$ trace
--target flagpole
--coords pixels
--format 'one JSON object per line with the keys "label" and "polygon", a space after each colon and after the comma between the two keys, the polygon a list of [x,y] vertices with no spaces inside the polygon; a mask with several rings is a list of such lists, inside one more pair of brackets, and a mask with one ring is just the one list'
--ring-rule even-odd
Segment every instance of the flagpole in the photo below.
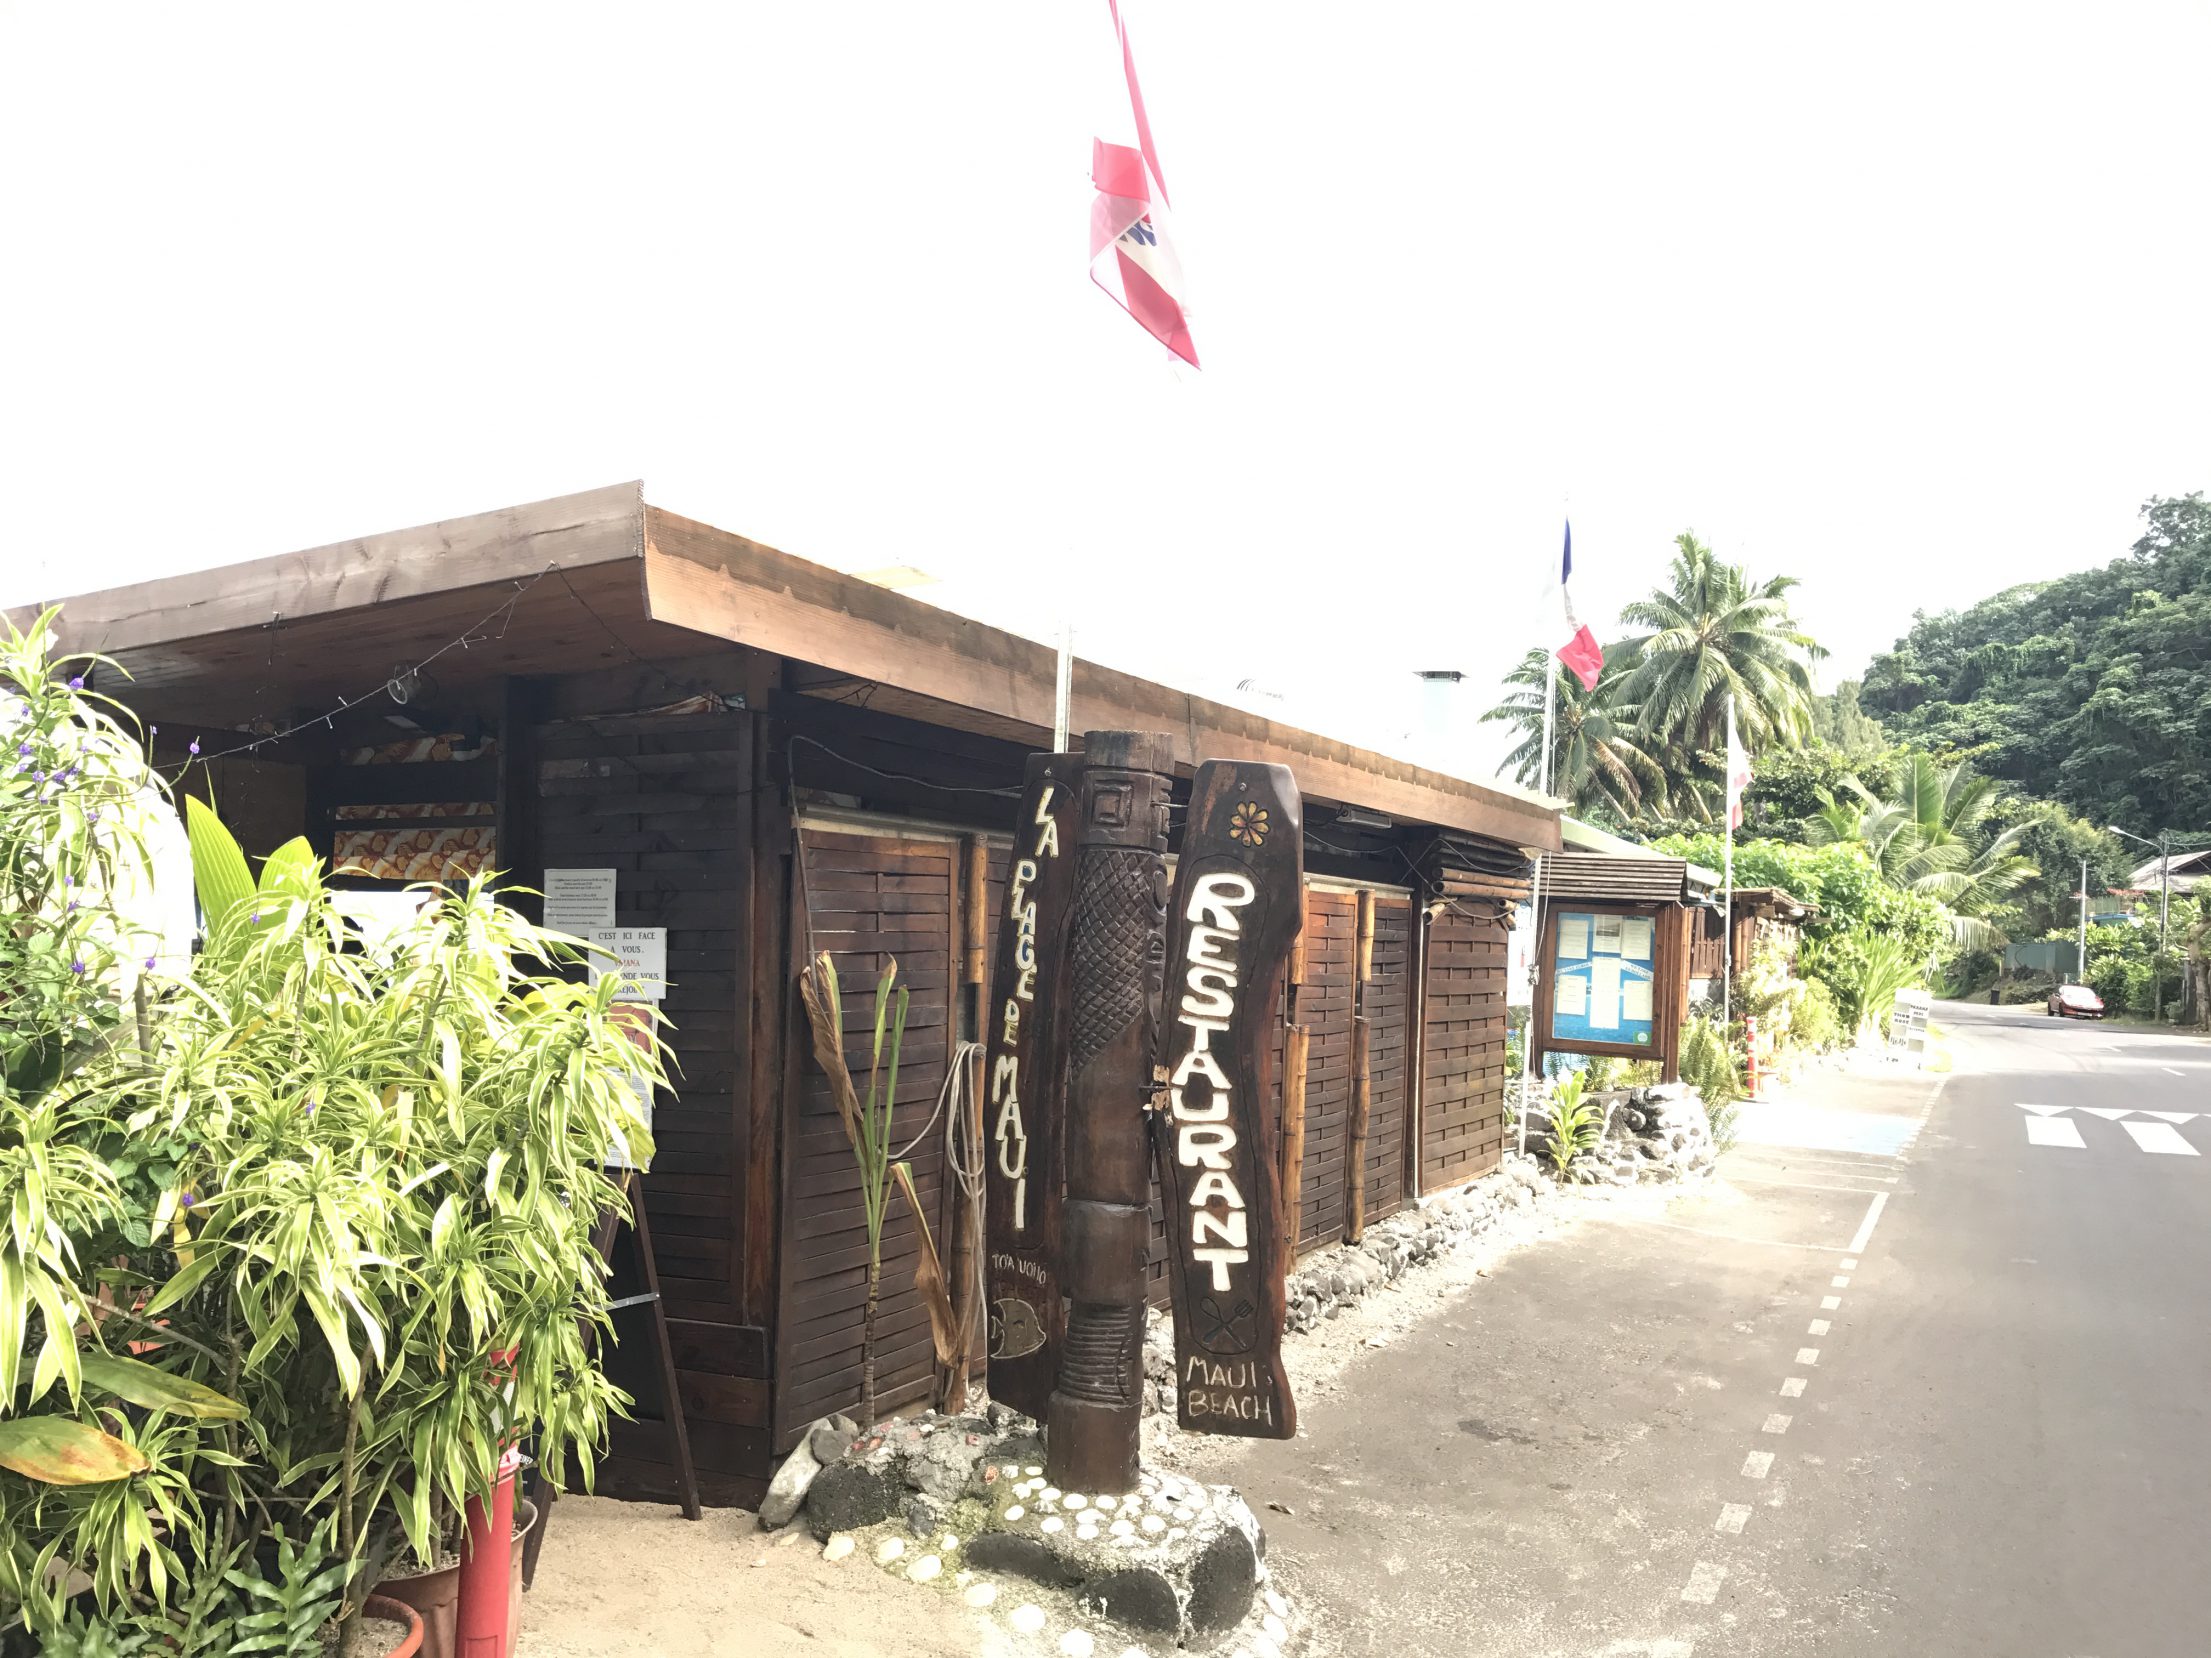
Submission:
{"label": "flagpole", "polygon": [[1727,705],[1728,732],[1726,765],[1730,771],[1723,788],[1724,815],[1726,820],[1723,886],[1723,946],[1722,1017],[1723,1037],[1731,1016],[1732,946],[1732,866],[1735,812],[1733,767],[1737,746],[1734,699],[1730,692]]}
{"label": "flagpole", "polygon": [[[1536,985],[1541,973],[1543,853],[1539,850],[1535,860],[1531,910],[1530,985],[1529,1022],[1523,1038],[1523,1062],[1520,1108],[1516,1113],[1517,1151],[1525,1156],[1527,1115],[1531,1105],[1532,1052],[1535,1039]],[[1548,653],[1542,743],[1539,761],[1539,791],[1548,797],[1551,787],[1557,682],[1559,662],[1555,652]]]}

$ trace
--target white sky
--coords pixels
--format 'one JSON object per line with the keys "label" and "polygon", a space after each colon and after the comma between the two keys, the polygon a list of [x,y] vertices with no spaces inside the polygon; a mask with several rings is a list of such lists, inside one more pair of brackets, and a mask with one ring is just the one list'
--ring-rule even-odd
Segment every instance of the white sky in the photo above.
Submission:
{"label": "white sky", "polygon": [[923,595],[1043,634],[1073,613],[1081,652],[1212,692],[1256,676],[1302,724],[1383,743],[1409,724],[1413,667],[1465,668],[1478,704],[1517,653],[1561,632],[1531,601],[1571,499],[1583,612],[1598,622],[1655,579],[1685,526],[1755,569],[1803,575],[1802,614],[1852,673],[1922,606],[1943,608],[2124,552],[2143,497],[2211,486],[2211,239],[2201,94],[2211,72],[2211,9],[2202,4],[1783,6],[1131,2],[1129,15],[1192,285],[1203,374],[1184,375],[1086,279],[1089,145],[1116,67],[1104,3],[35,7],[0,2],[0,602],[46,597],[641,477],[658,503],[846,569],[916,564],[941,579]]}

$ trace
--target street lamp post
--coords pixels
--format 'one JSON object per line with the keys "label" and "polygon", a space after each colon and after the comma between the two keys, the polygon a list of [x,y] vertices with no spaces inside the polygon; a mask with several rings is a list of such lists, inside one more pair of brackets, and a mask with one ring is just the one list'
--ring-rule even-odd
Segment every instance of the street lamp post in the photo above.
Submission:
{"label": "street lamp post", "polygon": [[2157,973],[2158,1017],[2163,1018],[2163,977],[2169,930],[2169,899],[2170,875],[2169,830],[2162,830],[2155,841],[2123,829],[2116,825],[2107,825],[2108,831],[2152,848],[2159,853],[2160,921]]}

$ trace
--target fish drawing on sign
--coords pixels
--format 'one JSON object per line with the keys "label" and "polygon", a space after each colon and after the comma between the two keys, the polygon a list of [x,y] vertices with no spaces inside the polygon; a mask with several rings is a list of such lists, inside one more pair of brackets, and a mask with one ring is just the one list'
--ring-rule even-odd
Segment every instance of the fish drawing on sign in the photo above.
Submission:
{"label": "fish drawing on sign", "polygon": [[993,1359],[1022,1357],[1044,1346],[1045,1331],[1035,1308],[1028,1302],[1012,1298],[1004,1298],[994,1303],[990,1322],[989,1355]]}

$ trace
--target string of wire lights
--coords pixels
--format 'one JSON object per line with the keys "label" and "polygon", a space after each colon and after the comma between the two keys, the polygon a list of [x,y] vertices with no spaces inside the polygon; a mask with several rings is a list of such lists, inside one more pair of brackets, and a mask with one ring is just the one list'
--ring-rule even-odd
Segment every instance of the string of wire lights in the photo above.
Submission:
{"label": "string of wire lights", "polygon": [[[333,731],[335,716],[366,703],[398,679],[418,676],[451,651],[468,649],[473,643],[503,639],[519,601],[549,575],[558,573],[558,565],[550,565],[525,581],[518,581],[515,592],[467,629],[401,673],[386,676],[379,684],[350,699],[341,695],[335,707],[283,729],[257,735],[215,753],[204,753],[197,737],[190,742],[188,754],[169,782],[180,783],[194,763],[205,765],[234,755],[255,752],[265,745],[282,741],[320,723]],[[487,632],[495,622],[499,629],[495,635]],[[158,734],[157,725],[148,734]]]}

